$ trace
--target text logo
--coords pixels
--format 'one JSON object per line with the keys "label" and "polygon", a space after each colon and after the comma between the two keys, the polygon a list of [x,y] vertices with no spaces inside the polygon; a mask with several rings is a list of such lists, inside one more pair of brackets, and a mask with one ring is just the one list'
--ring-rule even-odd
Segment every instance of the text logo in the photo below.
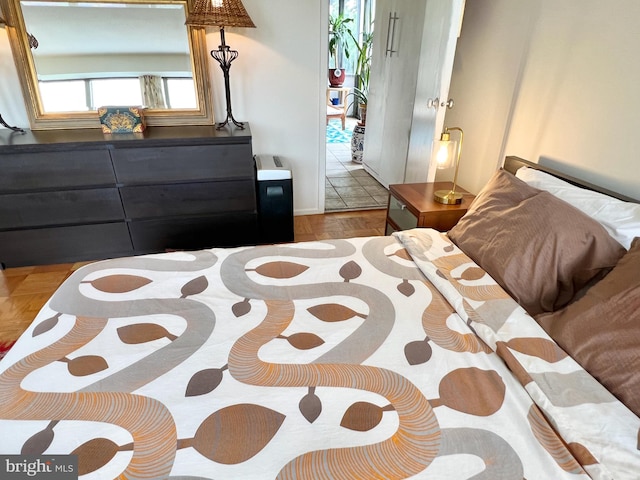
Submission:
{"label": "text logo", "polygon": [[78,480],[78,461],[76,455],[44,455],[40,456],[30,455],[0,455],[0,478],[8,480]]}

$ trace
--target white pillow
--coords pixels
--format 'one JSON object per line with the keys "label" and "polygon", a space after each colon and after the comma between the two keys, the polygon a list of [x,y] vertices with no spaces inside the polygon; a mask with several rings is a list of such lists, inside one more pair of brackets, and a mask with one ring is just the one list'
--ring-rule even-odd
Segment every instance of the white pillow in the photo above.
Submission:
{"label": "white pillow", "polygon": [[603,194],[575,186],[544,172],[528,167],[522,167],[515,172],[517,177],[532,187],[547,191],[577,208],[603,225],[607,232],[628,250],[633,239],[640,236],[640,204],[622,201]]}

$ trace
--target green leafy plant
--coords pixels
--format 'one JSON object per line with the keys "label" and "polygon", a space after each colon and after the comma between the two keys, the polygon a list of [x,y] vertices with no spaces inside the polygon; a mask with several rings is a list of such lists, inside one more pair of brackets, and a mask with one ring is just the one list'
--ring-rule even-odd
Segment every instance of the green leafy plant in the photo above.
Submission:
{"label": "green leafy plant", "polygon": [[336,16],[330,16],[329,25],[329,53],[334,62],[334,67],[339,69],[339,63],[338,52],[341,51],[346,59],[349,59],[349,52],[347,46],[348,39],[353,37],[349,24],[353,22],[353,18],[345,17],[343,13]]}
{"label": "green leafy plant", "polygon": [[347,108],[351,109],[355,103],[358,106],[357,113],[360,120],[360,125],[365,125],[366,121],[366,115],[368,99],[368,92],[362,90],[357,87],[354,87],[352,92],[350,92],[346,97],[353,96],[353,101],[349,104]]}
{"label": "green leafy plant", "polygon": [[356,61],[356,89],[353,90],[360,103],[366,104],[369,87],[369,83],[371,64],[371,58],[373,38],[373,32],[364,32],[362,35],[362,39],[360,42],[355,37],[351,31],[347,32],[350,36],[358,51],[358,57]]}
{"label": "green leafy plant", "polygon": [[349,34],[358,51],[358,57],[356,62],[355,81],[355,86],[353,91],[348,94],[353,97],[353,101],[348,108],[351,109],[353,104],[357,104],[357,114],[360,119],[360,124],[363,125],[366,123],[366,113],[368,100],[369,84],[373,38],[373,31],[362,33],[362,38],[360,43],[350,31]]}
{"label": "green leafy plant", "polygon": [[347,95],[353,97],[353,101],[349,104],[348,108],[352,107],[354,103],[366,105],[368,102],[368,92],[362,90],[357,87],[354,87],[352,92]]}

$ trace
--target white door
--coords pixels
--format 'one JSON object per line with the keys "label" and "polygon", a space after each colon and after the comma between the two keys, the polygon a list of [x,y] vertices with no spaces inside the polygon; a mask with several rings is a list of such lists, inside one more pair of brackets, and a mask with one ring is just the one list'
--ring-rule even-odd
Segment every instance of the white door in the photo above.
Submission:
{"label": "white door", "polygon": [[435,170],[431,173],[429,163],[432,142],[442,129],[446,108],[429,109],[426,102],[430,98],[447,99],[456,46],[465,0],[379,0],[376,16],[376,26],[367,122],[363,162],[365,169],[386,186],[397,183],[433,181]]}
{"label": "white door", "polygon": [[[383,157],[382,152],[384,143],[384,133],[386,110],[391,103],[386,101],[387,84],[389,75],[388,46],[390,31],[392,24],[392,19],[394,4],[394,0],[376,0],[375,23],[373,37],[369,91],[367,109],[367,117],[363,158],[363,167],[371,174],[380,181],[380,169]],[[388,27],[385,23],[388,19]]]}
{"label": "white door", "polygon": [[412,121],[411,117],[417,84],[420,50],[425,10],[425,0],[377,0],[372,64],[363,161],[365,169],[386,186],[390,183],[402,183],[409,144],[409,133]]}
{"label": "white door", "polygon": [[[420,70],[418,74],[418,87],[414,108],[410,142],[407,159],[404,182],[433,182],[436,174],[435,162],[430,162],[432,143],[438,139],[443,129],[447,107],[441,105],[449,100],[449,90],[457,42],[461,29],[465,0],[428,0],[425,18],[425,29],[423,33]],[[437,109],[427,107],[430,98],[439,100]]]}

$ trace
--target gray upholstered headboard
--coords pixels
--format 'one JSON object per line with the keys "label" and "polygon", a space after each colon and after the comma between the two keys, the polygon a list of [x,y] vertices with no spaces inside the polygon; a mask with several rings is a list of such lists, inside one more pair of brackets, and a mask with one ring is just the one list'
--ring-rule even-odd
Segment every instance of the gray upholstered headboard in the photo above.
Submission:
{"label": "gray upholstered headboard", "polygon": [[574,185],[604,194],[627,202],[640,203],[639,200],[620,194],[570,176],[556,170],[548,168],[521,158],[513,156],[506,156],[503,168],[514,175],[518,169],[525,166],[542,171],[554,176]]}

